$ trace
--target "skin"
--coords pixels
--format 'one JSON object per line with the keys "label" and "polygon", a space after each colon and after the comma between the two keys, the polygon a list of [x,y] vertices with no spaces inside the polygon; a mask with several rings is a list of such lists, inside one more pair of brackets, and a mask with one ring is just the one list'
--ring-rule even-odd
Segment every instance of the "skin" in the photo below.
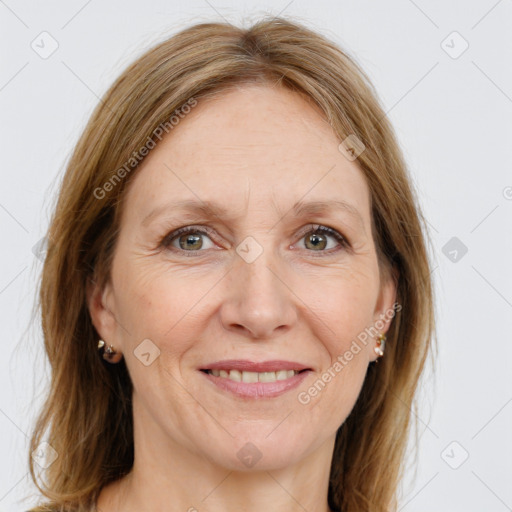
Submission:
{"label": "skin", "polygon": [[[259,85],[245,85],[218,97],[200,102],[148,155],[128,188],[110,282],[104,289],[92,288],[87,295],[91,317],[100,336],[124,356],[133,384],[135,462],[131,474],[103,489],[96,505],[101,512],[153,510],[262,511],[330,511],[327,502],[328,480],[336,432],[351,411],[360,392],[369,364],[377,358],[372,337],[308,404],[299,403],[298,393],[306,390],[349,349],[359,333],[374,325],[395,303],[395,284],[380,272],[371,232],[370,191],[356,161],[350,161],[338,149],[340,142],[319,109],[299,95],[285,89]],[[301,362],[313,369],[301,386],[276,398],[250,399],[237,397],[212,385],[197,368],[221,359],[288,360]],[[228,209],[228,218],[191,216],[169,208],[143,225],[142,221],[155,207],[181,199],[217,202]],[[296,201],[343,199],[358,210],[361,220],[341,210],[297,218],[291,209]],[[172,243],[173,250],[159,245],[161,238],[182,226],[211,226],[214,235],[195,233],[203,241],[180,249],[179,238],[187,245],[187,234],[180,234]],[[351,248],[345,248],[330,234],[320,234],[325,243],[316,249],[310,239],[316,225],[329,226],[348,239]],[[250,264],[235,251],[246,237],[253,237],[264,251]],[[147,338],[161,351],[148,367],[135,356],[134,350]],[[250,468],[236,454],[250,441],[262,458]],[[390,320],[386,320],[381,332],[387,332]],[[187,258],[186,251],[203,251]]]}

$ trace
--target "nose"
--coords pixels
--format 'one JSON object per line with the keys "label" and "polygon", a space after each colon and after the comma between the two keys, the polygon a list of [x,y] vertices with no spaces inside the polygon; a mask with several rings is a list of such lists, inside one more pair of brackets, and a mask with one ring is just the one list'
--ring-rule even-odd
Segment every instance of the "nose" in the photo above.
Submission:
{"label": "nose", "polygon": [[291,329],[297,320],[297,310],[291,283],[287,283],[283,271],[279,272],[272,256],[266,256],[272,251],[266,250],[254,261],[249,263],[237,257],[227,277],[226,291],[220,310],[222,324],[227,330],[236,331],[254,339],[270,339]]}

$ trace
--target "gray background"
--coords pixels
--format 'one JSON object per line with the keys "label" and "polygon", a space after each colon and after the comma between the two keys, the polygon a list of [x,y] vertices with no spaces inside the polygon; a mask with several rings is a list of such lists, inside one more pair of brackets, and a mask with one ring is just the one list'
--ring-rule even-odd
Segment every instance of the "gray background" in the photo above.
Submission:
{"label": "gray background", "polygon": [[[85,0],[34,2],[0,1],[0,33],[1,41],[0,94],[2,159],[0,197],[0,318],[2,329],[2,356],[0,362],[0,511],[23,511],[34,501],[18,502],[32,491],[27,472],[27,439],[50,372],[44,363],[38,319],[29,329],[36,280],[42,265],[32,249],[45,234],[54,195],[74,143],[100,97],[124,67],[147,48],[192,22],[226,19],[235,23],[265,13],[289,15],[334,39],[362,65],[374,83],[403,148],[434,240],[433,260],[440,353],[434,369],[424,375],[417,414],[420,436],[417,473],[412,465],[402,486],[401,512],[512,511],[512,338],[512,143],[512,4],[511,0],[453,1],[312,1],[236,2],[232,0],[158,1],[111,1]],[[410,462],[415,454],[411,443]]]}

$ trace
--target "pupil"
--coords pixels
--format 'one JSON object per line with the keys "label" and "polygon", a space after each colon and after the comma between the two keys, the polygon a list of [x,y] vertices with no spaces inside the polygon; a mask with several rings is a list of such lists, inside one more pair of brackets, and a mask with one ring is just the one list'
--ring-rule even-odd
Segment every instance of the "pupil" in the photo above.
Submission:
{"label": "pupil", "polygon": [[[201,248],[202,244],[201,236],[189,234],[185,236],[186,240],[185,244],[181,243],[181,238],[180,241],[180,245],[182,249],[189,248],[193,249],[194,250]],[[190,245],[186,245],[189,243],[194,244],[194,243],[198,243],[198,247],[191,247]]]}
{"label": "pupil", "polygon": [[323,236],[315,233],[311,235],[310,235],[309,239],[314,247],[319,247],[324,248],[325,246],[325,240]]}

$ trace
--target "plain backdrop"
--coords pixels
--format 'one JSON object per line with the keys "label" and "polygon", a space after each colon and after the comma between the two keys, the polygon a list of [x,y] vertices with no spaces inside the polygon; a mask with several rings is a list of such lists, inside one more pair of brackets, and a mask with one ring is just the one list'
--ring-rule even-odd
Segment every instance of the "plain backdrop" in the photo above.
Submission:
{"label": "plain backdrop", "polygon": [[[0,226],[0,316],[1,320],[0,403],[0,511],[25,511],[35,500],[19,501],[34,491],[27,472],[28,440],[48,379],[38,318],[30,326],[36,283],[42,266],[35,245],[44,236],[57,187],[72,149],[96,103],[124,67],[151,46],[192,23],[214,20],[248,24],[264,13],[287,15],[332,38],[357,60],[371,78],[399,138],[428,223],[433,246],[432,255],[440,354],[432,371],[426,373],[421,385],[420,407],[416,413],[420,436],[416,466],[412,465],[402,486],[401,512],[500,512],[512,509],[512,142],[512,2],[508,0],[455,1],[397,0],[384,1],[282,0],[267,1],[195,0],[186,2],[157,0],[137,1],[64,0],[47,2],[0,0],[1,65],[0,70],[1,147]],[[414,442],[409,451],[412,464]]]}

